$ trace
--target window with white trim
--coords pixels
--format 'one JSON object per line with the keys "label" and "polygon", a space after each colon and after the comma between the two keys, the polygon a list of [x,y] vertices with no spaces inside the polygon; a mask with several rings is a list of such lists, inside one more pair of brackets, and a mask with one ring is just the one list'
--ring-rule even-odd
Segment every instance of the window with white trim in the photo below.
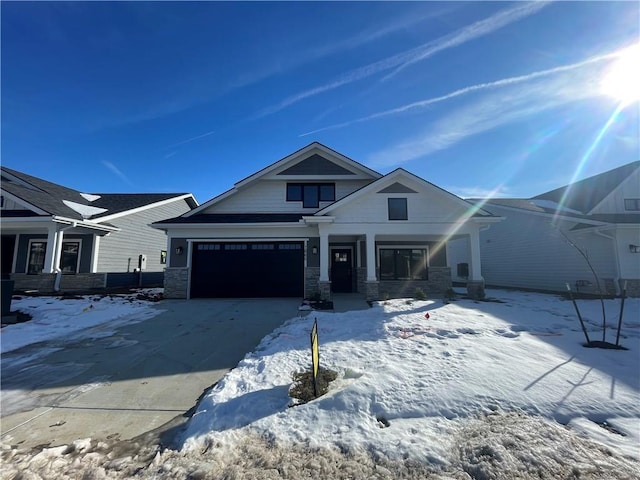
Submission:
{"label": "window with white trim", "polygon": [[45,241],[36,241],[32,240],[29,244],[29,251],[27,265],[27,270],[26,268],[28,274],[38,274],[42,272],[44,268],[45,259],[47,242]]}

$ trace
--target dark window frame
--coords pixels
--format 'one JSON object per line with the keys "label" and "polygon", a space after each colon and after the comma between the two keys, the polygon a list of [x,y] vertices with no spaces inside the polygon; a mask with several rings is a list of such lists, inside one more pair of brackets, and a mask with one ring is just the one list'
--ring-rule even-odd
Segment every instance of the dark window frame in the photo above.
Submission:
{"label": "dark window frame", "polygon": [[303,208],[318,208],[321,202],[334,202],[336,197],[335,194],[335,183],[287,183],[286,188],[286,201],[303,202]]}
{"label": "dark window frame", "polygon": [[391,221],[404,221],[408,220],[408,203],[406,197],[396,198],[398,197],[388,198],[388,219]]}
{"label": "dark window frame", "polygon": [[[379,268],[381,281],[412,280],[428,280],[428,249],[424,246],[414,247],[408,246],[403,248],[393,247],[380,247],[379,252]],[[391,264],[393,271],[391,276],[388,272],[382,271],[390,265],[383,265],[383,256],[388,255],[388,252],[392,252],[392,260]],[[407,269],[402,269],[400,260],[407,258],[407,254],[409,257],[409,265]],[[422,263],[419,271],[417,275],[413,267],[416,263]],[[404,275],[402,270],[407,271],[409,275]]]}

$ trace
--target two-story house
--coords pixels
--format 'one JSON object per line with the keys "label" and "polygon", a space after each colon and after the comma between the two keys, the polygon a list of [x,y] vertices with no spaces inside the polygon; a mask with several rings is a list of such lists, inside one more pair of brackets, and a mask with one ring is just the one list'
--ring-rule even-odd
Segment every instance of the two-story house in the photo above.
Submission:
{"label": "two-story house", "polygon": [[[566,292],[566,283],[576,292],[596,293],[598,285],[607,294],[620,294],[625,286],[629,296],[640,297],[640,160],[631,163],[541,194],[529,199],[514,199],[496,198],[472,201],[498,215],[505,217],[504,221],[487,231],[481,233],[480,242],[483,274],[487,285],[549,291]],[[451,259],[454,264],[467,261],[467,244],[463,238],[450,244]],[[453,281],[466,281],[454,269]]]}
{"label": "two-story house", "polygon": [[451,286],[451,271],[446,247],[452,238],[468,238],[468,287],[471,295],[480,295],[484,292],[480,264],[479,232],[501,219],[402,169],[383,175],[321,144],[315,142],[238,182],[229,190],[181,216],[154,223],[155,227],[166,231],[168,236],[168,264],[165,273],[165,296],[170,298],[221,297],[321,296],[328,300],[333,292],[361,292],[371,299],[384,297],[413,296],[418,287],[427,292],[443,292]]}

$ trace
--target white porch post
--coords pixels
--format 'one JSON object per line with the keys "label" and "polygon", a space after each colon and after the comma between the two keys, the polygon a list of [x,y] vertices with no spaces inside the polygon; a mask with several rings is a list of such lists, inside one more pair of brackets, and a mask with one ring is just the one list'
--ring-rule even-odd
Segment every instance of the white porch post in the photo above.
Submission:
{"label": "white porch post", "polygon": [[367,278],[367,282],[377,282],[376,269],[376,263],[375,240],[375,234],[371,233],[366,233],[366,256]]}
{"label": "white porch post", "polygon": [[93,246],[91,260],[91,273],[96,273],[98,268],[99,250],[100,241],[101,237],[98,235],[94,235],[93,242]]}
{"label": "white porch post", "polygon": [[56,224],[51,224],[48,228],[47,244],[46,248],[44,265],[43,269],[43,273],[54,273],[55,265],[55,261],[56,241],[57,237],[56,232]]}
{"label": "white porch post", "polygon": [[329,282],[329,248],[328,233],[321,231],[324,230],[320,226],[320,273],[319,282]]}
{"label": "white porch post", "polygon": [[470,234],[469,248],[470,266],[469,276],[469,280],[476,281],[483,281],[481,273],[481,264],[479,231],[476,227]]}
{"label": "white porch post", "polygon": [[467,292],[470,298],[484,298],[485,294],[484,289],[484,280],[481,274],[480,240],[479,235],[479,227],[474,227],[469,234],[469,259],[470,263],[469,268],[469,275],[467,283]]}
{"label": "white porch post", "polygon": [[53,262],[53,271],[56,272],[60,271],[60,265],[62,248],[64,235],[64,230],[59,230],[56,235],[56,243]]}

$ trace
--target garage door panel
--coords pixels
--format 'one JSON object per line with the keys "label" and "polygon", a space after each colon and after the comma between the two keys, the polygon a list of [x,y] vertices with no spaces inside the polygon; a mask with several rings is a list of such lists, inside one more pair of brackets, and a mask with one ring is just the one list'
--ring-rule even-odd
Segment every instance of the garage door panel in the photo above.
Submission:
{"label": "garage door panel", "polygon": [[303,242],[255,242],[253,243],[195,243],[192,262],[191,297],[272,297],[303,296]]}

